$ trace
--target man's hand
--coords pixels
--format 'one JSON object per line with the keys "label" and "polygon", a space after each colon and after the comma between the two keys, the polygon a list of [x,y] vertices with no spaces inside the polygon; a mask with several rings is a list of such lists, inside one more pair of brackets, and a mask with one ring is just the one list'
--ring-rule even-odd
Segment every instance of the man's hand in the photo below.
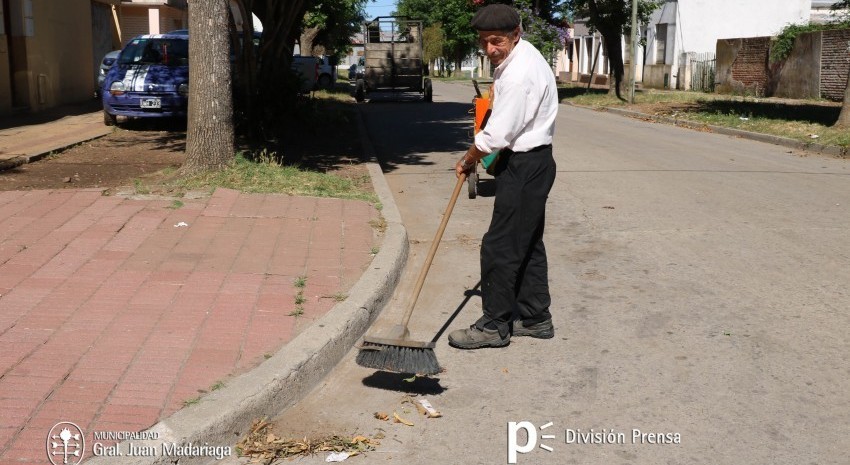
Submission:
{"label": "man's hand", "polygon": [[468,174],[471,173],[479,159],[488,154],[481,151],[473,144],[456,164],[455,168],[457,177],[460,177],[464,173]]}
{"label": "man's hand", "polygon": [[466,153],[458,161],[455,166],[456,174],[458,178],[463,174],[469,175],[472,171],[475,166],[475,162],[469,162]]}

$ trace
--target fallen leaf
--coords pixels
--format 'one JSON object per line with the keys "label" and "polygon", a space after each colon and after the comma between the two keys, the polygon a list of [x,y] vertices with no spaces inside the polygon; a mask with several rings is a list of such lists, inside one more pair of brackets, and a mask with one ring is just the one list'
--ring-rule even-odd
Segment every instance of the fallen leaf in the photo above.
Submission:
{"label": "fallen leaf", "polygon": [[375,412],[374,415],[375,418],[383,421],[387,421],[389,417],[388,414],[387,414],[383,412]]}
{"label": "fallen leaf", "polygon": [[413,426],[415,425],[411,422],[407,420],[403,419],[395,412],[394,411],[393,415],[395,422],[404,424],[405,425],[409,426]]}
{"label": "fallen leaf", "polygon": [[508,374],[509,372],[508,368],[503,368],[502,371],[503,373]]}

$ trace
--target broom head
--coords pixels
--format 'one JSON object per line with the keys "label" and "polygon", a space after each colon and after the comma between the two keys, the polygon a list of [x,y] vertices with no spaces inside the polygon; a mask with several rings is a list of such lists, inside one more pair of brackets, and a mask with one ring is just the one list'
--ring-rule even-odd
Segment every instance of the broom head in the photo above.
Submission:
{"label": "broom head", "polygon": [[435,343],[414,341],[404,338],[379,338],[366,336],[363,341],[356,359],[357,364],[364,367],[384,371],[409,374],[434,375],[442,371],[434,352]]}

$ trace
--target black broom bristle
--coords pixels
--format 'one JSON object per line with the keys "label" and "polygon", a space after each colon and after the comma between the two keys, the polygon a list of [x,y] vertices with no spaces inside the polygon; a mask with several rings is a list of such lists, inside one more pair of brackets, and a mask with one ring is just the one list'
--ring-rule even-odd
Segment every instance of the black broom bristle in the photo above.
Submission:
{"label": "black broom bristle", "polygon": [[429,375],[435,375],[442,371],[436,358],[433,348],[417,348],[379,344],[364,342],[356,358],[356,364],[365,367],[385,371],[410,374]]}

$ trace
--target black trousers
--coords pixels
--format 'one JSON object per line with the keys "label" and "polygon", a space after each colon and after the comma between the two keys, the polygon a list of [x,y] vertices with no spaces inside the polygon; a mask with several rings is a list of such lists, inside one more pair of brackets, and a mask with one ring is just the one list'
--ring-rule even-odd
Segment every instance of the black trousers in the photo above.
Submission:
{"label": "black trousers", "polygon": [[551,302],[548,283],[548,265],[543,240],[546,200],[556,177],[556,166],[550,144],[525,152],[513,153],[500,157],[496,171],[496,186],[495,203],[490,226],[483,239],[481,250],[481,260],[483,315],[475,324],[480,328],[498,329],[503,337],[510,331],[510,322],[516,317],[533,324],[551,318],[549,307]]}

